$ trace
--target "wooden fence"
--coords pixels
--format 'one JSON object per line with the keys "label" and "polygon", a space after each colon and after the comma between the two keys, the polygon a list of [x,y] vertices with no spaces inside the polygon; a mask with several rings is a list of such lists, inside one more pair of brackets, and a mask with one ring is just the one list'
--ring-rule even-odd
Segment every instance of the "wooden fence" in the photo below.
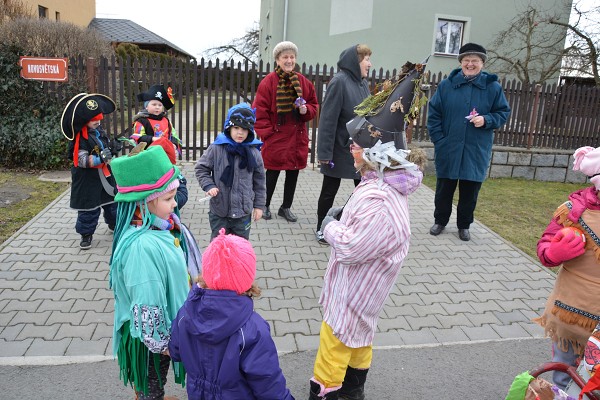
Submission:
{"label": "wooden fence", "polygon": [[[86,81],[89,90],[107,95],[114,99],[118,107],[116,112],[106,118],[105,124],[111,133],[120,134],[126,132],[141,105],[137,100],[137,94],[158,82],[172,86],[177,105],[169,111],[169,116],[184,143],[182,159],[195,161],[221,130],[228,106],[241,102],[252,102],[259,82],[273,67],[268,63],[213,62],[202,59],[198,63],[175,60],[162,64],[159,59],[113,59],[91,60],[70,60],[70,75]],[[501,81],[512,111],[506,124],[495,133],[495,144],[512,147],[570,150],[585,145],[596,147],[600,146],[600,88],[594,87],[543,85],[524,85],[516,81]],[[314,83],[318,100],[322,103],[327,84],[335,72],[335,68],[324,65],[307,66],[303,64],[299,71]],[[415,124],[409,128],[409,139],[420,141],[429,141],[426,127],[427,111],[425,106]],[[318,117],[309,123],[310,149],[310,161],[314,163],[316,154],[315,149],[318,121]],[[372,89],[378,83],[395,75],[397,71],[384,71],[380,69],[372,72],[369,78]],[[438,84],[444,77],[441,72],[430,75],[429,82],[431,86],[427,96],[432,96]],[[60,84],[48,84],[49,90],[61,95]]]}

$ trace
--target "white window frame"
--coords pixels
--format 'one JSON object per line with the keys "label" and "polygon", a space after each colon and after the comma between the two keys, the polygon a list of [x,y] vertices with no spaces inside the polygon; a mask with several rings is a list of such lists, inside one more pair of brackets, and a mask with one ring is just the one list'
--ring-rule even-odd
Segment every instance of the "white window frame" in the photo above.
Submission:
{"label": "white window frame", "polygon": [[[442,14],[436,14],[435,16],[433,33],[432,42],[432,53],[439,56],[456,57],[458,54],[458,49],[456,49],[456,52],[450,52],[448,48],[448,35],[446,38],[445,47],[444,51],[437,51],[436,49],[438,30],[441,21],[460,24],[462,25],[462,32],[458,48],[468,41],[467,39],[469,36],[471,18],[467,17],[450,15]],[[447,34],[450,35],[449,31]]]}

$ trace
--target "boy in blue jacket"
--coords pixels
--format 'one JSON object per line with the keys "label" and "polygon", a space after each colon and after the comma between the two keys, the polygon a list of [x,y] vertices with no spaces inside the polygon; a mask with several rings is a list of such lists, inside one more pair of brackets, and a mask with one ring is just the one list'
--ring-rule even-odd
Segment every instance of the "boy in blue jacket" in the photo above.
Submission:
{"label": "boy in blue jacket", "polygon": [[276,347],[271,337],[268,323],[254,311],[252,297],[260,295],[260,289],[253,283],[256,271],[256,257],[250,242],[243,238],[233,235],[226,235],[223,227],[217,236],[208,246],[202,256],[202,276],[190,292],[186,301],[178,313],[172,327],[169,351],[172,360],[183,362],[187,375],[187,391],[189,399],[233,399],[293,400],[279,365]]}

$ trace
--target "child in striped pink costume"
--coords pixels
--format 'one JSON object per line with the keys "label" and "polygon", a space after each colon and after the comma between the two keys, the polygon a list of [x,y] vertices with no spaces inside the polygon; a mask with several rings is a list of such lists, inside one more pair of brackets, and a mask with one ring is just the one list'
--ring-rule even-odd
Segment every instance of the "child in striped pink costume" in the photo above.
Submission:
{"label": "child in striped pink costume", "polygon": [[352,135],[353,143],[350,147],[355,161],[355,168],[361,173],[361,182],[355,189],[338,221],[339,208],[332,208],[323,222],[324,237],[331,246],[331,252],[320,300],[324,314],[320,335],[320,344],[314,367],[314,375],[310,383],[310,399],[364,399],[364,385],[372,357],[372,343],[376,329],[378,317],[401,268],[404,259],[408,253],[410,233],[408,198],[420,185],[423,175],[419,166],[406,159],[410,152],[396,149],[393,138],[388,138],[389,142],[372,144],[372,137],[365,139]]}

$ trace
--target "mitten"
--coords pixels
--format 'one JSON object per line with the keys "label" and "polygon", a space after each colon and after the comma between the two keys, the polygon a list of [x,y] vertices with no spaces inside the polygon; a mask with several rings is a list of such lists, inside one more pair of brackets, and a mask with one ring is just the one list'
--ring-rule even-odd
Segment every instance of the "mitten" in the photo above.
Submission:
{"label": "mitten", "polygon": [[112,154],[110,150],[111,149],[106,148],[102,150],[100,154],[101,161],[108,164],[112,158]]}
{"label": "mitten", "polygon": [[568,231],[565,235],[565,231],[561,230],[555,234],[555,236],[551,239],[550,244],[545,253],[546,258],[547,258],[554,263],[559,264],[572,259],[581,255],[585,252],[585,244],[581,237],[576,235],[573,231]]}
{"label": "mitten", "polygon": [[331,222],[337,220],[332,216],[326,216],[323,220],[321,226],[321,232],[324,232],[327,225],[328,224]]}
{"label": "mitten", "polygon": [[326,214],[326,216],[331,216],[338,220],[340,219],[343,209],[343,207],[333,207],[329,209],[329,210]]}

